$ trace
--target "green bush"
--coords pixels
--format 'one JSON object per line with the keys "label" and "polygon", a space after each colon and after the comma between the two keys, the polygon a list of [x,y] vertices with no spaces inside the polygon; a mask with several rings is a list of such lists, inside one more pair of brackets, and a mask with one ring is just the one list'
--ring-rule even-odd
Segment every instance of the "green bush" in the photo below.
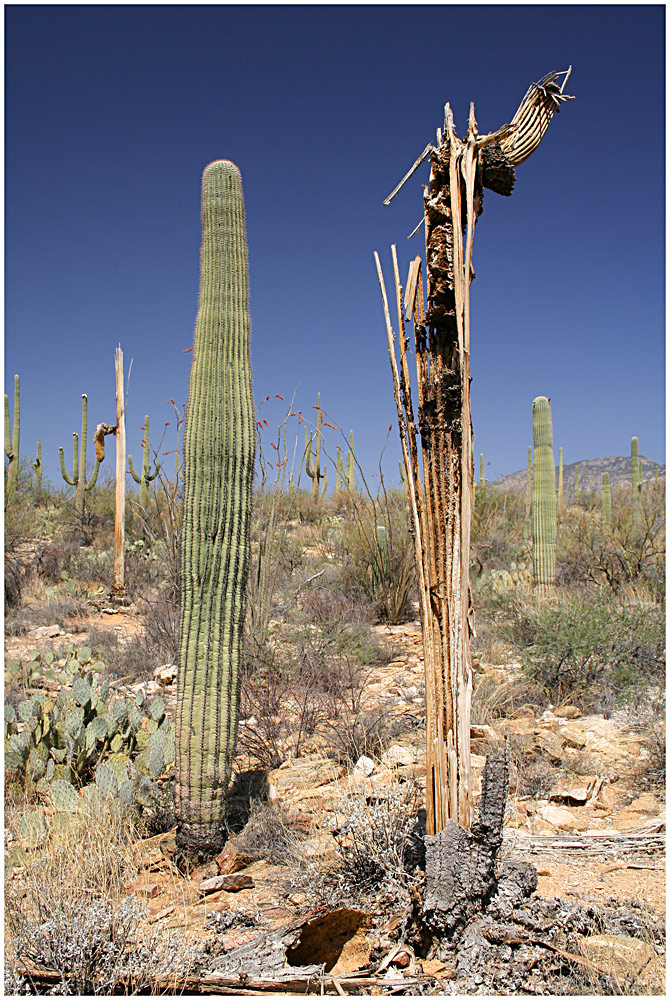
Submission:
{"label": "green bush", "polygon": [[585,595],[565,595],[554,601],[529,602],[517,597],[512,606],[511,638],[520,646],[522,662],[532,679],[543,687],[554,702],[577,699],[585,708],[599,704],[603,697],[622,702],[634,696],[636,690],[654,681],[663,684],[665,633],[663,610],[653,605],[620,605],[602,598],[591,600]]}

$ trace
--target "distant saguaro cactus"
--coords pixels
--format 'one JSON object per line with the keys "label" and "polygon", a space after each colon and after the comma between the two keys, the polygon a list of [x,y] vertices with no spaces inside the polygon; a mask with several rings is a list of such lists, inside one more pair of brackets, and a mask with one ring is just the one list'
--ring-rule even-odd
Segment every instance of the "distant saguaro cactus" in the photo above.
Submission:
{"label": "distant saguaro cactus", "polygon": [[633,527],[638,527],[640,523],[642,514],[642,502],[640,484],[641,484],[640,467],[638,444],[638,439],[635,435],[631,440],[631,462],[632,484],[632,500]]}
{"label": "distant saguaro cactus", "polygon": [[602,522],[603,534],[610,534],[611,530],[612,510],[612,505],[610,481],[608,472],[604,471],[602,474],[601,499]]}
{"label": "distant saguaro cactus", "polygon": [[79,519],[83,516],[84,510],[85,494],[93,489],[97,480],[101,459],[96,451],[96,460],[93,471],[88,481],[86,481],[87,421],[87,395],[82,393],[82,417],[81,440],[75,431],[73,434],[73,472],[71,477],[68,473],[65,466],[64,451],[62,447],[58,448],[62,475],[66,483],[75,487],[75,513]]}
{"label": "distant saguaro cactus", "polygon": [[42,470],[41,447],[41,441],[37,439],[36,452],[36,460],[31,464],[35,472],[34,491],[34,498],[36,502],[40,500],[42,489]]}
{"label": "distant saguaro cactus", "polygon": [[193,352],[184,453],[184,506],[181,552],[181,611],[176,734],[176,781],[177,847],[183,857],[194,863],[220,849],[224,839],[225,802],[232,766],[237,727],[246,580],[250,551],[249,529],[255,446],[255,430],[251,380],[247,250],[243,193],[240,172],[231,161],[221,160],[207,165],[202,177],[202,237],[200,296]]}
{"label": "distant saguaro cactus", "polygon": [[535,582],[543,593],[549,592],[553,586],[555,577],[556,538],[557,534],[555,469],[552,448],[552,426],[550,405],[548,397],[540,396],[533,400],[533,440],[534,444],[533,469],[532,525],[533,537],[533,570]]}
{"label": "distant saguaro cactus", "polygon": [[575,467],[574,492],[574,500],[576,504],[580,495],[579,476],[579,468],[577,464]]}
{"label": "distant saguaro cactus", "polygon": [[559,512],[563,510],[564,496],[563,471],[563,456],[562,447],[559,447],[559,468],[558,477],[557,500],[557,508]]}
{"label": "distant saguaro cactus", "polygon": [[[315,501],[319,500],[320,483],[324,483],[321,489],[321,497],[325,496],[327,485],[327,477],[326,468],[321,468],[320,461],[322,442],[322,433],[321,429],[323,421],[319,392],[317,399],[317,424],[316,431],[309,433],[305,428],[305,470],[308,476],[312,481],[312,496]],[[311,448],[314,440],[314,449]]]}
{"label": "distant saguaro cactus", "polygon": [[132,455],[128,455],[129,470],[135,482],[140,485],[139,504],[142,509],[146,511],[149,499],[149,485],[156,477],[160,470],[160,463],[156,462],[155,468],[152,474],[150,470],[149,420],[149,416],[145,415],[144,433],[143,442],[143,461],[140,475],[136,474],[133,463]]}
{"label": "distant saguaro cactus", "polygon": [[10,500],[15,497],[18,484],[19,459],[20,423],[20,386],[19,377],[17,373],[14,377],[14,424],[12,429],[10,420],[9,405],[9,398],[5,393],[5,454],[8,460],[6,476],[6,486],[5,499]]}

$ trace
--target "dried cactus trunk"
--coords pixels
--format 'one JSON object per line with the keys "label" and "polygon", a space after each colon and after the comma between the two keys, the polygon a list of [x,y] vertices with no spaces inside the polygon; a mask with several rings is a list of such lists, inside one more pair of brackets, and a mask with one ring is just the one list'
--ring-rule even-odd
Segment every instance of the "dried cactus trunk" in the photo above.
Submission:
{"label": "dried cactus trunk", "polygon": [[554,584],[557,528],[555,471],[552,448],[552,426],[550,405],[548,397],[540,396],[533,400],[533,440],[534,444],[533,467],[532,529],[533,535],[533,570],[536,585],[543,594],[550,591]]}
{"label": "dried cactus trunk", "polygon": [[209,856],[222,844],[226,793],[231,773],[237,725],[246,579],[250,551],[249,525],[255,445],[249,342],[248,275],[244,204],[239,169],[228,161],[215,161],[204,170],[202,185],[202,241],[200,300],[195,334],[184,453],[184,508],[181,554],[181,636],[176,733],[176,802],[178,823],[177,842],[181,854],[192,861]]}

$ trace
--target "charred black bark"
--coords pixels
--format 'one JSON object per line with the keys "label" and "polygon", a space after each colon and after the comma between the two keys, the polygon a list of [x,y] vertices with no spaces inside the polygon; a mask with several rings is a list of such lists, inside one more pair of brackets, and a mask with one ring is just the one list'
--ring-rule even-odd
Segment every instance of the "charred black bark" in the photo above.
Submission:
{"label": "charred black bark", "polygon": [[[485,908],[487,902],[499,887],[505,892],[504,879],[499,883],[495,875],[496,858],[502,842],[502,830],[509,783],[509,751],[488,755],[482,779],[482,793],[479,803],[478,818],[469,831],[450,820],[441,832],[426,838],[426,888],[422,921],[437,937],[452,937]],[[515,869],[506,873],[510,888],[525,890],[532,879],[527,872],[520,873]],[[516,884],[521,879],[522,887]]]}

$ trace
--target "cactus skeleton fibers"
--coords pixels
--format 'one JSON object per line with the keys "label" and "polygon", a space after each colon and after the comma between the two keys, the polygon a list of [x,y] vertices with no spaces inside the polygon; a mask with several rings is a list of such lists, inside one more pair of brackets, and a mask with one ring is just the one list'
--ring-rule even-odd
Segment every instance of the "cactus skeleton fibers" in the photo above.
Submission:
{"label": "cactus skeleton fibers", "polygon": [[249,343],[248,272],[243,193],[239,169],[227,160],[212,162],[204,171],[202,183],[202,236],[200,296],[191,373],[184,454],[184,507],[181,556],[181,624],[176,733],[176,770],[177,844],[181,855],[193,863],[214,853],[224,841],[225,798],[231,774],[237,725],[246,579],[250,551],[249,526],[255,443]]}
{"label": "cactus skeleton fibers", "polygon": [[532,527],[533,543],[533,571],[536,586],[545,593],[553,587],[555,575],[555,567],[557,524],[555,470],[552,447],[552,426],[550,405],[548,397],[540,396],[532,401],[534,454],[533,459]]}

